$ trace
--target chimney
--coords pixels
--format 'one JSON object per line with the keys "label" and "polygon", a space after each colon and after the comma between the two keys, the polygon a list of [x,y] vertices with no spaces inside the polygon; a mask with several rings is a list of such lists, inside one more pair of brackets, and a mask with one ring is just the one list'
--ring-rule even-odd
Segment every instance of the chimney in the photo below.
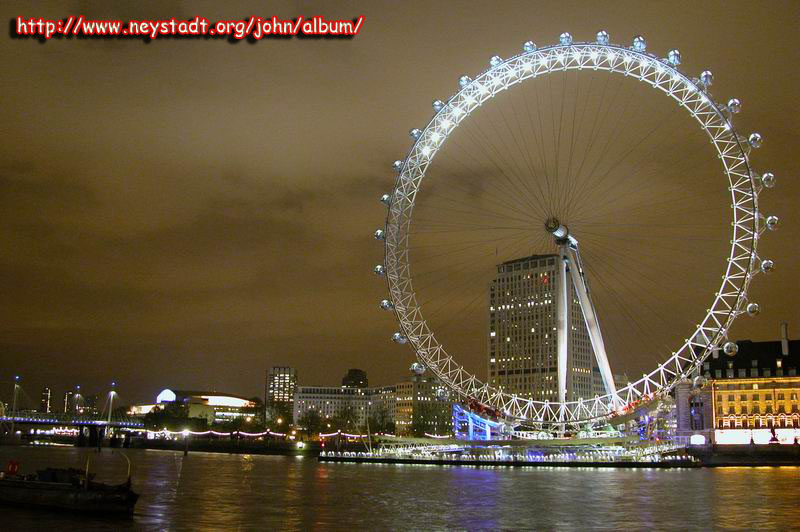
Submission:
{"label": "chimney", "polygon": [[782,355],[786,357],[789,353],[788,334],[788,323],[784,321],[781,325],[781,343]]}

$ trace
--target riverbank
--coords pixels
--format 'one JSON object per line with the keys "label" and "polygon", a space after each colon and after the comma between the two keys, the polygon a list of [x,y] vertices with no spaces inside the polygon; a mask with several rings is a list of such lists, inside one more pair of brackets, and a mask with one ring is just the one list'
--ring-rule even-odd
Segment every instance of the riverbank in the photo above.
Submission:
{"label": "riverbank", "polygon": [[724,445],[692,446],[687,449],[687,453],[701,461],[705,467],[735,467],[758,466],[800,466],[800,445],[786,445],[764,444],[762,445]]}
{"label": "riverbank", "polygon": [[238,454],[279,455],[290,456],[317,456],[321,450],[319,442],[304,442],[262,441],[251,442],[244,440],[190,440],[186,443],[180,440],[159,440],[134,440],[129,448],[141,449],[170,450],[180,452],[202,452],[215,453]]}
{"label": "riverbank", "polygon": [[[337,453],[330,452],[330,443],[327,450],[320,441],[289,441],[271,440],[255,441],[244,439],[190,439],[186,442],[181,439],[132,439],[128,447],[103,446],[102,449],[149,449],[187,453],[200,452],[207,453],[318,457],[320,462],[404,464],[421,464],[451,466],[559,467],[624,468],[653,468],[662,469],[684,467],[800,467],[800,446],[766,445],[691,446],[684,451],[688,459],[681,459],[674,456],[660,461],[606,460],[540,460],[536,461],[472,459],[467,460],[447,458],[421,458],[381,456],[364,456],[365,447],[362,443],[341,444]],[[1,442],[0,445],[29,447],[66,446],[75,446],[73,441],[47,442],[22,441],[18,440]]]}
{"label": "riverbank", "polygon": [[436,459],[393,458],[389,457],[329,456],[320,454],[318,458],[319,462],[350,463],[399,464],[433,465],[446,466],[510,467],[544,467],[548,468],[555,467],[600,468],[647,468],[654,469],[695,468],[702,467],[702,463],[691,460],[673,460],[646,462],[630,461],[530,461],[508,460],[470,460]]}

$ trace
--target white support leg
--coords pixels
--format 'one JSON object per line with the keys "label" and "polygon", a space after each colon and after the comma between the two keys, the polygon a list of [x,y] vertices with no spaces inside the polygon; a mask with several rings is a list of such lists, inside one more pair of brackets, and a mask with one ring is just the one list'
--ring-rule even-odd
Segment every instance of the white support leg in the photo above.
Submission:
{"label": "white support leg", "polygon": [[557,334],[558,392],[559,401],[563,402],[567,400],[568,343],[569,335],[569,300],[568,296],[569,292],[568,288],[571,281],[567,275],[567,269],[568,251],[566,245],[559,245],[558,276],[558,287],[556,311]]}
{"label": "white support leg", "polygon": [[578,242],[570,235],[569,243],[566,247],[572,281],[582,310],[592,346],[602,378],[606,393],[612,394],[615,403],[620,402],[616,396],[616,390],[606,352],[596,312],[590,294],[588,285],[583,270],[578,249]]}

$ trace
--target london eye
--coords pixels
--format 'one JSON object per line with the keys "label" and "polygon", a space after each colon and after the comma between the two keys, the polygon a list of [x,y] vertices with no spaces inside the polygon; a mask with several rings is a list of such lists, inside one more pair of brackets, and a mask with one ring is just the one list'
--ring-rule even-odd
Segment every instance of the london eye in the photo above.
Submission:
{"label": "london eye", "polygon": [[465,402],[490,415],[536,429],[574,430],[627,412],[633,405],[662,398],[680,381],[699,371],[708,357],[735,355],[736,345],[728,336],[737,316],[759,314],[759,304],[747,298],[752,278],[773,269],[773,261],[756,253],[760,237],[778,226],[778,218],[760,213],[759,193],[775,185],[775,175],[754,166],[751,156],[764,140],[759,133],[740,134],[733,122],[743,105],[737,98],[717,99],[712,72],[705,70],[693,76],[681,70],[681,53],[673,48],[664,57],[650,52],[644,37],[636,36],[629,46],[611,44],[608,33],[601,30],[592,42],[576,42],[565,32],[557,44],[539,47],[530,40],[511,58],[492,57],[485,72],[458,79],[458,89],[450,98],[433,101],[433,116],[425,126],[411,130],[412,145],[406,156],[393,164],[396,176],[393,189],[380,199],[387,207],[385,226],[373,234],[384,246],[384,261],[373,270],[387,281],[388,295],[379,305],[397,316],[399,327],[392,340],[412,347],[418,359]]}

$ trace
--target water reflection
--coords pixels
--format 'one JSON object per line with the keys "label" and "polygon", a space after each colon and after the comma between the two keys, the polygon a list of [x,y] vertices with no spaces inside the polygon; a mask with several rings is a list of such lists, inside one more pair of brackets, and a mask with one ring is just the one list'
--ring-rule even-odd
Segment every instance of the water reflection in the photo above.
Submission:
{"label": "water reflection", "polygon": [[[133,519],[126,521],[8,508],[2,512],[6,529],[51,527],[59,530],[148,529],[429,529],[659,529],[753,528],[783,530],[794,528],[800,517],[795,496],[800,485],[800,468],[737,468],[689,470],[635,470],[535,468],[524,469],[361,464],[321,464],[310,458],[192,453],[187,457],[175,452],[133,450],[127,452],[134,466],[134,489],[142,494]],[[124,482],[128,465],[118,452],[57,448],[22,448],[0,447],[0,460],[18,459],[26,471],[45,466],[84,466],[88,456],[100,481]]]}

